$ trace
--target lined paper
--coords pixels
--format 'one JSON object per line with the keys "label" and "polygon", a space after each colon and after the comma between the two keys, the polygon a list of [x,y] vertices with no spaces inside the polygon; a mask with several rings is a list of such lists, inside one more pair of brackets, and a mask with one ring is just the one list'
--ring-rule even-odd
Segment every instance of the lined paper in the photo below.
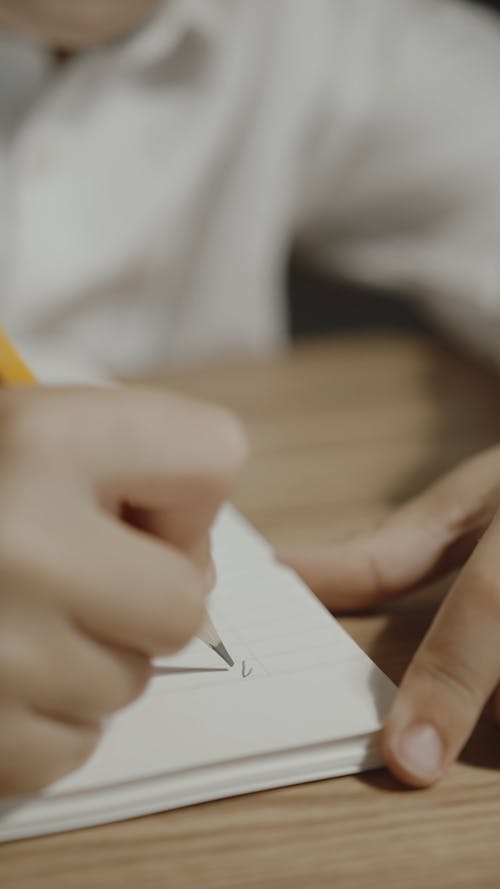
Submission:
{"label": "lined paper", "polygon": [[236,665],[231,669],[200,640],[194,640],[181,654],[157,660],[155,676],[143,698],[109,721],[96,753],[83,767],[36,796],[0,805],[0,839],[13,838],[109,821],[234,794],[350,772],[375,765],[380,759],[375,736],[392,702],[394,687],[291,571],[276,563],[270,546],[229,506],[216,525],[213,544],[219,580],[208,602],[209,612]]}
{"label": "lined paper", "polygon": [[266,565],[261,565],[254,571],[232,577],[226,574],[212,595],[210,614],[224,643],[235,662],[235,668],[227,668],[216,654],[199,640],[195,640],[178,656],[160,659],[156,662],[159,669],[154,681],[153,692],[169,694],[174,690],[242,681],[242,662],[253,669],[251,679],[278,673],[300,671],[350,658],[357,653],[351,639],[296,577],[293,573],[270,562]]}
{"label": "lined paper", "polygon": [[158,671],[153,686],[154,692],[170,694],[173,690],[251,680],[278,673],[299,671],[337,662],[356,655],[357,651],[351,639],[293,572],[276,562],[271,547],[231,506],[223,511],[213,535],[214,558],[219,568],[219,578],[215,589],[209,598],[208,610],[225,645],[235,662],[235,668],[226,668],[219,656],[199,640],[194,640],[180,655],[157,660]]}

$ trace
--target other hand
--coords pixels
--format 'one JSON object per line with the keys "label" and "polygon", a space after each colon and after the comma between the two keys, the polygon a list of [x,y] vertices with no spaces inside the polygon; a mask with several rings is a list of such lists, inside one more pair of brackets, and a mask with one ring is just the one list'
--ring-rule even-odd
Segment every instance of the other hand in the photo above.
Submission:
{"label": "other hand", "polygon": [[412,786],[426,786],[438,779],[458,756],[485,707],[489,715],[500,725],[500,446],[472,458],[391,515],[373,532],[331,547],[316,547],[280,554],[280,558],[293,566],[330,609],[354,611],[377,605],[411,591],[419,585],[463,565],[405,675],[383,735],[383,749],[387,765],[398,778]]}

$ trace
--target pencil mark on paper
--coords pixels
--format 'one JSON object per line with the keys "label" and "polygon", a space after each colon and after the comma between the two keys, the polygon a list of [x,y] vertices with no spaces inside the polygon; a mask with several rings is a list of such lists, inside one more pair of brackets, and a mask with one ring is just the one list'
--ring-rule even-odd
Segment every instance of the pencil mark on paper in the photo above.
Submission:
{"label": "pencil mark on paper", "polygon": [[253,667],[247,667],[246,662],[244,659],[242,662],[242,667],[241,674],[243,679],[245,679],[249,677],[253,672]]}

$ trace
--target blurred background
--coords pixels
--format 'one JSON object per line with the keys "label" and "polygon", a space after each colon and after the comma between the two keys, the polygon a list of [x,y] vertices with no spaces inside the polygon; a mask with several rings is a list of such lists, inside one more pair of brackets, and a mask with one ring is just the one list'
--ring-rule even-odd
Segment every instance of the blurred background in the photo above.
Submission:
{"label": "blurred background", "polygon": [[[332,282],[331,277],[324,277],[307,267],[298,257],[293,257],[289,270],[289,327],[293,336],[312,335],[330,332],[348,332],[354,330],[374,330],[378,329],[419,330],[432,334],[433,326],[422,311],[396,296],[353,285],[342,281]],[[488,7],[500,16],[500,0],[461,0],[472,4]],[[499,82],[499,102],[500,106],[500,86]]]}

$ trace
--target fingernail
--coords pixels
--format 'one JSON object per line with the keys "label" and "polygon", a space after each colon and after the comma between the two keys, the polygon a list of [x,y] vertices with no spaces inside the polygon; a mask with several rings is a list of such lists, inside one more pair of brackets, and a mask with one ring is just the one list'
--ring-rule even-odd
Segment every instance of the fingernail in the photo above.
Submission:
{"label": "fingernail", "polygon": [[418,781],[431,783],[438,777],[442,769],[444,758],[444,745],[437,731],[431,724],[421,723],[407,728],[401,735],[394,751],[401,765]]}

